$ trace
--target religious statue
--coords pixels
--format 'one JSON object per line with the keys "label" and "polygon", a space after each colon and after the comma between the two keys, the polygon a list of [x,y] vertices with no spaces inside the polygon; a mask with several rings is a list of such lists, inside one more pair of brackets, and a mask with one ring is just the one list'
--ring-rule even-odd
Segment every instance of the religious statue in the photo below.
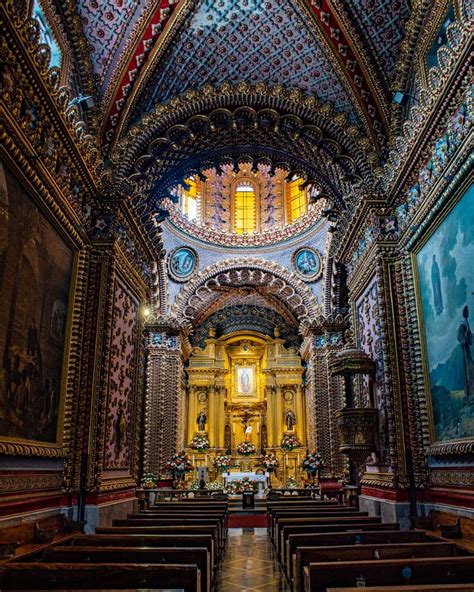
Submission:
{"label": "religious statue", "polygon": [[197,418],[197,422],[199,431],[205,431],[205,427],[207,420],[206,414],[205,414],[203,410],[201,410],[198,415]]}
{"label": "religious statue", "polygon": [[471,350],[472,342],[472,334],[468,320],[469,314],[468,306],[466,305],[463,309],[462,318],[457,330],[457,339],[461,347],[462,351],[463,367],[464,387],[466,399],[468,402],[470,394],[472,369],[473,362]]}
{"label": "religious statue", "polygon": [[294,413],[292,410],[288,409],[285,413],[285,420],[287,428],[288,432],[289,431],[293,430],[294,426],[296,423],[296,418]]}

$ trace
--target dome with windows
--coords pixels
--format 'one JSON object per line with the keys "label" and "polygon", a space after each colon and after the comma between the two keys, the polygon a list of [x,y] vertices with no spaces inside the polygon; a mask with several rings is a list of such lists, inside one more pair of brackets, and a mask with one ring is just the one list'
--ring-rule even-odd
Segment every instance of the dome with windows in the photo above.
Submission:
{"label": "dome with windows", "polygon": [[261,245],[284,241],[298,236],[311,228],[321,220],[322,199],[316,205],[313,200],[319,196],[319,190],[313,185],[307,185],[303,176],[296,173],[290,173],[285,169],[261,163],[255,166],[247,163],[239,163],[238,165],[224,164],[219,167],[211,167],[201,172],[188,177],[172,191],[172,200],[167,201],[169,221],[172,225],[205,242],[237,246]]}

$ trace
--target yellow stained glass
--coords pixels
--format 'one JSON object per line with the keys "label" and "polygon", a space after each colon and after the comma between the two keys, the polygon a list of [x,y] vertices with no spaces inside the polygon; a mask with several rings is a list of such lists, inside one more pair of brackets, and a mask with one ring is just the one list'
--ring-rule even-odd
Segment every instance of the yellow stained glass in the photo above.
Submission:
{"label": "yellow stained glass", "polygon": [[234,228],[237,234],[249,233],[257,231],[257,223],[256,200],[255,192],[253,188],[250,184],[239,184],[235,190],[234,205]]}
{"label": "yellow stained glass", "polygon": [[287,202],[288,222],[293,222],[306,213],[307,208],[305,191],[299,187],[303,183],[303,179],[297,177],[287,183]]}
{"label": "yellow stained glass", "polygon": [[198,216],[198,202],[199,194],[197,182],[193,176],[189,178],[185,179],[185,183],[188,185],[189,189],[187,190],[182,188],[181,198],[182,210],[183,212],[189,220],[196,220]]}

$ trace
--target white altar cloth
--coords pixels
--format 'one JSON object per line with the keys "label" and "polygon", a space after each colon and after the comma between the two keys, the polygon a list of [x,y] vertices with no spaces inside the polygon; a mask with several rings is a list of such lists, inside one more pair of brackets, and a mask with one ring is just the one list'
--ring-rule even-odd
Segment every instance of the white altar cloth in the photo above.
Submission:
{"label": "white altar cloth", "polygon": [[224,473],[223,475],[225,483],[236,481],[241,481],[245,476],[249,479],[258,483],[258,496],[262,496],[263,492],[267,485],[268,481],[268,473],[262,474],[258,474],[254,472],[238,472]]}

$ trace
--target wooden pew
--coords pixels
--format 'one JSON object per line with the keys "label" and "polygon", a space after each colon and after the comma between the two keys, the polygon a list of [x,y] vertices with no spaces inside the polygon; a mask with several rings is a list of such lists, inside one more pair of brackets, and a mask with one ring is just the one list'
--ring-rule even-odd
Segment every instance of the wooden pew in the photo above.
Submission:
{"label": "wooden pew", "polygon": [[357,517],[335,517],[315,518],[309,517],[287,518],[277,519],[274,530],[274,535],[273,539],[278,551],[280,552],[282,540],[282,532],[285,527],[308,526],[341,525],[352,526],[350,525],[357,524],[359,528],[360,525],[377,524],[381,524],[381,518],[373,516]]}
{"label": "wooden pew", "polygon": [[455,541],[457,545],[460,545],[472,553],[474,553],[474,519],[445,512],[431,510],[427,517],[417,519],[416,524],[418,528],[423,528],[435,535],[438,535],[449,540]]}
{"label": "wooden pew", "polygon": [[160,588],[182,589],[188,592],[198,592],[201,588],[200,573],[196,565],[182,565],[169,564],[165,565],[123,564],[112,563],[104,564],[32,563],[10,563],[0,566],[0,590],[26,590],[37,589],[46,590],[63,588],[72,590],[77,589],[94,589]]}
{"label": "wooden pew", "polygon": [[92,546],[106,547],[117,546],[134,548],[139,547],[164,547],[168,548],[193,547],[205,547],[210,554],[211,560],[211,569],[213,574],[217,571],[218,563],[218,549],[212,535],[200,534],[186,534],[178,535],[175,533],[171,535],[139,535],[135,534],[119,535],[94,534],[78,536],[73,538],[68,541],[68,545],[73,547]]}
{"label": "wooden pew", "polygon": [[362,560],[381,559],[388,559],[426,557],[445,557],[458,555],[457,547],[451,543],[443,542],[422,542],[416,543],[380,544],[312,547],[298,547],[295,553],[292,572],[293,576],[293,590],[299,592],[302,588],[303,568],[311,563],[326,562],[349,561],[357,562]]}
{"label": "wooden pew", "polygon": [[280,560],[284,563],[290,560],[289,549],[287,543],[290,535],[302,534],[313,535],[324,533],[339,533],[347,531],[353,532],[362,535],[369,531],[399,531],[399,523],[375,523],[377,524],[363,523],[357,524],[342,524],[312,525],[305,525],[287,526],[283,527],[281,539],[280,540],[282,548],[278,550]]}
{"label": "wooden pew", "polygon": [[219,535],[217,526],[193,525],[185,525],[171,526],[130,526],[120,527],[116,526],[108,527],[98,527],[95,534],[116,535],[173,535],[180,536],[186,534],[207,534],[213,537],[218,556],[220,558],[223,550],[219,544]]}
{"label": "wooden pew", "polygon": [[210,555],[207,548],[191,547],[184,547],[166,548],[161,547],[143,548],[119,547],[75,546],[56,546],[47,550],[43,561],[57,563],[115,563],[178,564],[189,564],[196,565],[201,573],[201,592],[211,592],[211,570]]}
{"label": "wooden pew", "polygon": [[35,552],[43,549],[53,542],[59,542],[64,541],[71,537],[76,530],[76,524],[72,522],[63,514],[58,514],[34,521],[28,521],[6,527],[0,529],[0,563],[5,560],[24,555],[29,555]]}
{"label": "wooden pew", "polygon": [[302,518],[306,517],[311,518],[322,518],[357,517],[355,516],[364,517],[368,517],[368,512],[360,512],[351,508],[347,508],[342,510],[332,509],[327,509],[322,511],[304,510],[291,510],[273,511],[268,514],[267,523],[267,528],[271,538],[273,538],[278,521],[282,519],[291,518]]}
{"label": "wooden pew", "polygon": [[184,516],[176,517],[164,516],[145,519],[115,519],[112,523],[112,527],[141,527],[146,528],[166,526],[173,526],[177,524],[181,526],[216,526],[218,534],[218,543],[222,550],[225,546],[227,531],[223,519],[219,518],[197,517],[196,516],[190,517]]}
{"label": "wooden pew", "polygon": [[364,583],[370,586],[383,585],[432,584],[445,583],[469,583],[472,579],[474,571],[474,555],[464,557],[452,557],[420,558],[360,561],[355,566],[353,561],[311,563],[304,567],[304,592],[324,592],[330,587],[359,587]]}
{"label": "wooden pew", "polygon": [[[352,531],[340,532],[316,533],[290,534],[286,542],[285,552],[282,556],[282,562],[286,570],[287,576],[290,581],[293,578],[296,550],[301,547],[343,546],[352,545],[359,546],[367,544],[391,544],[433,542],[432,538],[427,536],[425,532],[420,530],[408,531],[392,530],[370,531],[366,531],[350,532]],[[442,539],[435,539],[437,543]]]}
{"label": "wooden pew", "polygon": [[[387,586],[365,587],[364,590],[368,592],[434,592],[433,584],[428,585],[392,586]],[[471,583],[465,584],[448,584],[436,583],[436,592],[474,592],[474,577]],[[326,592],[360,592],[361,588],[348,588],[328,588]]]}

